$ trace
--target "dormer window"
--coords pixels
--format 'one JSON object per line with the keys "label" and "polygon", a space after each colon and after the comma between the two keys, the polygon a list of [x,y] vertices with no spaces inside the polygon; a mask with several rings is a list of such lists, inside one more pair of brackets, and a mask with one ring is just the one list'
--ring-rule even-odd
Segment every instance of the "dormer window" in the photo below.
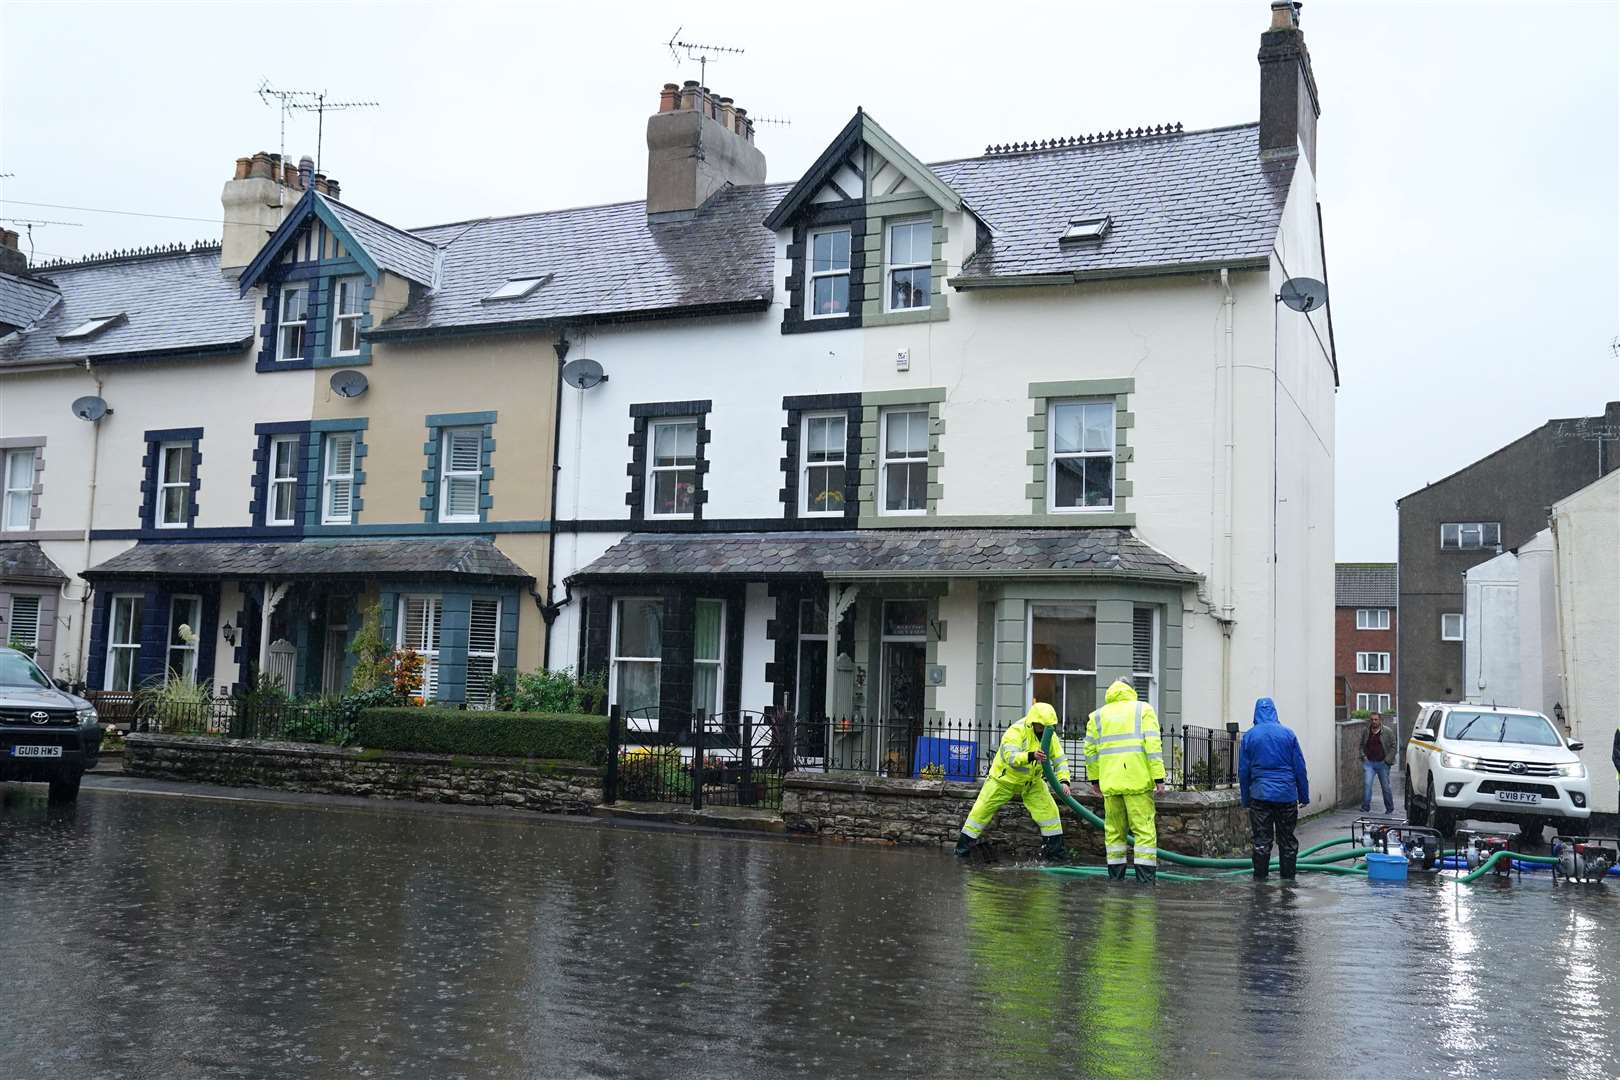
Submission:
{"label": "dormer window", "polygon": [[809,269],[810,287],[808,291],[809,308],[806,318],[823,318],[843,316],[849,313],[851,232],[847,227],[812,232],[809,239],[810,258]]}
{"label": "dormer window", "polygon": [[550,281],[552,274],[511,278],[484,298],[484,302],[491,302],[520,299],[528,296],[537,289]]}
{"label": "dormer window", "polygon": [[307,286],[289,284],[282,287],[278,337],[277,359],[281,362],[304,359],[307,315]]}
{"label": "dormer window", "polygon": [[904,311],[930,308],[932,299],[931,279],[933,240],[933,226],[931,218],[893,224],[888,227],[886,274],[887,311]]}
{"label": "dormer window", "polygon": [[112,314],[96,316],[89,319],[57,337],[58,341],[80,340],[92,337],[111,326],[125,320],[125,313]]}
{"label": "dormer window", "polygon": [[334,314],[332,356],[357,355],[361,349],[359,335],[363,316],[365,279],[360,276],[337,278],[333,284]]}
{"label": "dormer window", "polygon": [[1067,229],[1060,239],[1063,243],[1099,240],[1107,233],[1111,226],[1111,217],[1107,215],[1096,216],[1071,219]]}

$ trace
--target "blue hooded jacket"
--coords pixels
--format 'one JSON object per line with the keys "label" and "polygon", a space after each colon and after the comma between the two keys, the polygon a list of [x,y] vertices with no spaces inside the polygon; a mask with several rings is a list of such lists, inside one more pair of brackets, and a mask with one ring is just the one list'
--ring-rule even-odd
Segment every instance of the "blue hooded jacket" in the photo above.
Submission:
{"label": "blue hooded jacket", "polygon": [[1304,804],[1310,801],[1305,761],[1295,733],[1279,722],[1274,704],[1270,698],[1262,697],[1256,701],[1253,727],[1242,736],[1238,753],[1238,773],[1242,805],[1249,806],[1251,799],[1271,802]]}

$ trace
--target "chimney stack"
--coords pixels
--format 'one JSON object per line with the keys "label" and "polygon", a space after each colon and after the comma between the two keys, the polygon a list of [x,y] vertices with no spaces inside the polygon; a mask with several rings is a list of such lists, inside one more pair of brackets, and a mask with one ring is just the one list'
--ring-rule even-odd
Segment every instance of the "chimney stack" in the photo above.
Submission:
{"label": "chimney stack", "polygon": [[20,251],[18,231],[0,227],[0,272],[18,276],[26,275],[28,269],[27,256]]}
{"label": "chimney stack", "polygon": [[1260,150],[1262,159],[1283,159],[1297,156],[1303,150],[1311,169],[1315,170],[1316,126],[1320,108],[1309,56],[1299,24],[1301,4],[1290,0],[1274,0],[1271,4],[1271,26],[1262,36],[1258,58],[1260,66]]}
{"label": "chimney stack", "polygon": [[[222,192],[223,223],[221,267],[226,276],[234,278],[252,261],[272,233],[296,204],[305,184],[299,167],[275,154],[263,151],[235,160],[232,178],[227,181]],[[288,191],[280,190],[283,183]]]}
{"label": "chimney stack", "polygon": [[754,144],[754,131],[745,109],[736,107],[732,98],[715,96],[693,79],[682,84],[664,83],[660,96],[658,111],[649,118],[647,129],[648,160],[647,213],[650,218],[692,214],[713,194],[729,183],[741,186],[763,184],[766,174],[765,156]]}

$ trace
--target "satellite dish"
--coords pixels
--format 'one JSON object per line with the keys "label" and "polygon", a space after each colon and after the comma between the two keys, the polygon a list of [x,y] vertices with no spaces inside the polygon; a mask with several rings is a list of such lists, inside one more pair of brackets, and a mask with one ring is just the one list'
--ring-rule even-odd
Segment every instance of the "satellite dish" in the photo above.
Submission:
{"label": "satellite dish", "polygon": [[1278,298],[1292,310],[1303,313],[1308,313],[1325,305],[1327,298],[1327,286],[1322,282],[1304,276],[1287,279],[1282,285]]}
{"label": "satellite dish", "polygon": [[369,383],[365,374],[355,370],[346,369],[334,372],[329,379],[330,389],[339,396],[345,398],[355,398],[365,393],[368,388]]}
{"label": "satellite dish", "polygon": [[85,396],[78,398],[72,402],[71,409],[74,415],[80,419],[95,423],[112,412],[105,401],[100,396]]}
{"label": "satellite dish", "polygon": [[567,362],[562,369],[561,378],[569,385],[577,389],[586,390],[607,381],[609,377],[605,374],[601,365],[593,359],[581,357]]}

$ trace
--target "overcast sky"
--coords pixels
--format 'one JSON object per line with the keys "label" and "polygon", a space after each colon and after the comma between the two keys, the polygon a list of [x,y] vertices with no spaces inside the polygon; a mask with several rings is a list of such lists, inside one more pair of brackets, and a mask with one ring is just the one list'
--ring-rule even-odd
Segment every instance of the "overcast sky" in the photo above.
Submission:
{"label": "overcast sky", "polygon": [[[698,76],[696,63],[676,62],[663,44],[684,20],[681,37],[747,49],[710,67],[708,84],[756,114],[792,120],[759,130],[772,180],[794,180],[861,104],[924,161],[975,155],[988,143],[1175,121],[1195,129],[1257,118],[1257,39],[1269,20],[1267,1],[944,5],[833,5],[568,3],[563,5],[352,3],[75,3],[0,0],[0,174],[0,216],[82,223],[35,227],[40,257],[218,236],[219,192],[237,157],[279,146],[279,114],[254,94],[261,81],[381,105],[328,116],[323,164],[355,206],[403,226],[643,197],[646,121],[664,81]],[[1322,101],[1319,165],[1341,378],[1337,427],[1337,548],[1342,561],[1395,558],[1395,498],[1449,473],[1554,416],[1595,415],[1617,390],[1618,126],[1615,3],[1443,3],[1312,0],[1302,14]],[[288,154],[314,153],[314,120],[296,115],[288,124]],[[194,221],[93,212],[71,206],[203,219]]]}

